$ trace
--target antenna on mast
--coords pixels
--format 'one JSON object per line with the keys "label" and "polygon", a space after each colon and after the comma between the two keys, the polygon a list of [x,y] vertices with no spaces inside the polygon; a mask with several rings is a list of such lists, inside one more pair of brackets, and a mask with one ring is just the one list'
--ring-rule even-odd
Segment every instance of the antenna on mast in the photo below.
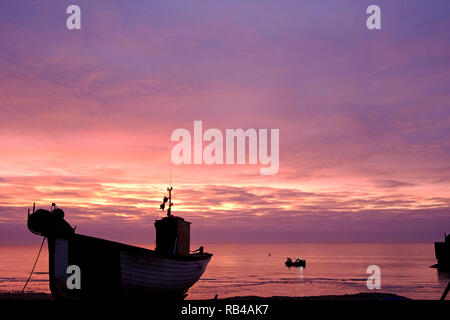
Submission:
{"label": "antenna on mast", "polygon": [[168,193],[169,191],[169,196],[168,205],[169,207],[167,211],[167,216],[171,216],[171,208],[173,204],[171,200],[172,198],[172,197],[171,193],[173,189],[172,184],[172,167],[170,170],[170,177],[169,188],[167,188]]}
{"label": "antenna on mast", "polygon": [[168,193],[169,191],[169,196],[168,200],[169,204],[168,205],[169,207],[167,211],[167,216],[171,216],[171,208],[173,205],[172,200],[171,202],[172,197],[171,193],[173,189],[173,187],[169,187],[171,188],[167,188]]}
{"label": "antenna on mast", "polygon": [[172,199],[172,195],[171,193],[173,189],[172,184],[172,170],[171,168],[170,175],[170,182],[169,180],[170,187],[167,188],[168,193],[169,191],[169,195],[168,197],[164,196],[163,201],[164,202],[160,205],[160,209],[164,211],[167,201],[168,203],[167,216],[171,217],[171,207],[173,206]]}

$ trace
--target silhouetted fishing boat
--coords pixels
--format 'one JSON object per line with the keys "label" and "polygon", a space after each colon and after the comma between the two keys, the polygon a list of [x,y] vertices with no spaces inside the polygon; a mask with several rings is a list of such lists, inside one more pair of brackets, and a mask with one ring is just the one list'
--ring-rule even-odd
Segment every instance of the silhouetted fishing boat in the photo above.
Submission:
{"label": "silhouetted fishing boat", "polygon": [[[204,272],[213,254],[203,252],[203,246],[191,254],[190,249],[190,223],[181,218],[171,215],[171,194],[172,188],[168,188],[169,197],[165,197],[160,209],[164,209],[166,202],[170,201],[167,216],[155,222],[156,234],[156,249],[153,250],[78,234],[64,219],[64,212],[53,204],[50,211],[41,209],[28,214],[28,227],[31,232],[48,238],[49,260],[49,272],[50,288],[53,296],[58,299],[99,299],[125,297],[149,299],[184,299],[189,288],[196,283]],[[67,271],[70,265],[75,265],[80,268],[81,282],[81,289],[68,289],[67,281],[71,274]]]}
{"label": "silhouetted fishing boat", "polygon": [[437,267],[439,271],[443,271],[450,272],[450,235],[445,234],[445,241],[443,242],[436,242],[434,243],[435,247],[435,255],[437,260],[437,264],[432,267]]}
{"label": "silhouetted fishing boat", "polygon": [[287,258],[285,262],[285,265],[289,267],[291,266],[295,266],[306,267],[306,260],[299,258],[295,258],[297,259],[293,261],[292,258],[288,257]]}

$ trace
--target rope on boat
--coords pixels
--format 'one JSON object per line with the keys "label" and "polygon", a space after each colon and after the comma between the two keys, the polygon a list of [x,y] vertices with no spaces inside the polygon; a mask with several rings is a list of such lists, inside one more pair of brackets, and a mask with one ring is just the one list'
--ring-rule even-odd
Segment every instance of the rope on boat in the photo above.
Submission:
{"label": "rope on boat", "polygon": [[46,238],[44,236],[37,256],[33,267],[27,281],[26,282],[22,290],[19,295],[19,297],[23,294],[25,289],[31,278],[38,261],[39,258],[44,244]]}

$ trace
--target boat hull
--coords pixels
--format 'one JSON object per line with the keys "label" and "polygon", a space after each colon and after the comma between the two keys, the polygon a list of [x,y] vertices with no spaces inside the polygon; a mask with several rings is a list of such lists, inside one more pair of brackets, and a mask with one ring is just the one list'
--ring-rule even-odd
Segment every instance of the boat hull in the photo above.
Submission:
{"label": "boat hull", "polygon": [[[197,282],[206,269],[212,255],[208,253],[196,254],[191,254],[187,256],[170,256],[162,255],[155,251],[87,236],[75,234],[65,237],[55,237],[49,238],[49,264],[50,288],[53,296],[58,299],[73,299],[78,300],[124,298],[156,299],[173,300],[183,299],[187,294],[188,289]],[[67,281],[71,274],[67,272],[67,268],[71,265],[77,265],[80,269],[81,289],[68,289]]]}
{"label": "boat hull", "polygon": [[290,262],[285,262],[285,265],[288,267],[306,267],[306,262],[296,262],[288,263]]}

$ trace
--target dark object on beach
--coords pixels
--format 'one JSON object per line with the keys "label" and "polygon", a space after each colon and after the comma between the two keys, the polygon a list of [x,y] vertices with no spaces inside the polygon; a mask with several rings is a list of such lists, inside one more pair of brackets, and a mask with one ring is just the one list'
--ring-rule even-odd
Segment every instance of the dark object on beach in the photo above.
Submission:
{"label": "dark object on beach", "polygon": [[450,272],[450,235],[445,234],[445,241],[443,242],[436,242],[434,243],[435,247],[435,255],[437,260],[437,264],[432,267],[436,267],[439,271]]}
{"label": "dark object on beach", "polygon": [[306,260],[300,258],[296,258],[296,259],[294,262],[289,256],[286,260],[285,265],[289,267],[293,266],[302,267],[306,267]]}
{"label": "dark object on beach", "polygon": [[449,282],[440,299],[441,301],[445,300],[447,295],[450,290],[450,280]]}
{"label": "dark object on beach", "polygon": [[[87,300],[91,299],[132,298],[160,300],[183,300],[187,295],[188,289],[197,282],[206,269],[212,254],[201,251],[194,253],[189,253],[190,223],[181,218],[170,215],[155,222],[156,234],[156,249],[152,250],[84,235],[76,234],[74,229],[64,220],[62,210],[52,206],[52,211],[39,209],[28,216],[28,227],[31,232],[48,238],[50,291],[55,299]],[[66,273],[69,265],[75,265],[80,268],[81,280],[81,289],[67,289],[67,279],[71,274]]]}

